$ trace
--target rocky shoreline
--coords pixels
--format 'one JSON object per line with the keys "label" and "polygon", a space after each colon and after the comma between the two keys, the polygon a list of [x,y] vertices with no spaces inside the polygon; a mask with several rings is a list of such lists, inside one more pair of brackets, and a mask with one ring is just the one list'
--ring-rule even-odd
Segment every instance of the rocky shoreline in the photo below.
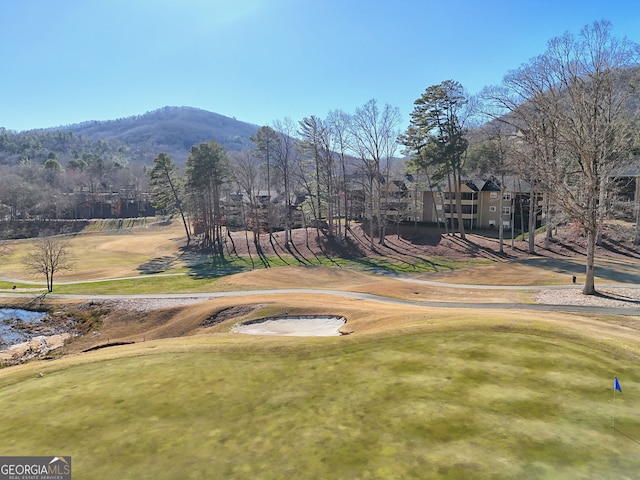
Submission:
{"label": "rocky shoreline", "polygon": [[47,356],[51,351],[63,346],[65,342],[72,336],[70,333],[61,333],[47,336],[41,335],[31,338],[29,341],[13,345],[4,350],[0,350],[0,365],[12,365],[23,362],[35,358],[42,358]]}
{"label": "rocky shoreline", "polygon": [[73,335],[74,327],[74,322],[66,317],[61,318],[44,311],[40,311],[11,306],[2,309],[5,315],[0,319],[3,335],[0,339],[0,365],[19,363],[33,358],[46,356],[50,351],[62,346],[66,340]]}

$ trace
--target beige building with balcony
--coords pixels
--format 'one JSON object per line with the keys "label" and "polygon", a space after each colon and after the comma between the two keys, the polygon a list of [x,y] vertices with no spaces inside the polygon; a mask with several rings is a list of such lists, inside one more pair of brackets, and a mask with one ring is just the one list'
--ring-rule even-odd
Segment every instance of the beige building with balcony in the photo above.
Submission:
{"label": "beige building with balcony", "polygon": [[[470,230],[499,228],[501,223],[506,231],[522,224],[524,219],[524,225],[528,225],[529,203],[533,191],[529,182],[510,177],[505,179],[504,189],[501,188],[497,180],[468,179],[463,181],[460,186],[460,199],[462,219],[465,228]],[[422,199],[423,211],[422,220],[426,222],[456,224],[458,220],[456,192],[444,185],[440,190],[422,190]],[[542,221],[542,195],[536,195],[536,225],[540,225]]]}

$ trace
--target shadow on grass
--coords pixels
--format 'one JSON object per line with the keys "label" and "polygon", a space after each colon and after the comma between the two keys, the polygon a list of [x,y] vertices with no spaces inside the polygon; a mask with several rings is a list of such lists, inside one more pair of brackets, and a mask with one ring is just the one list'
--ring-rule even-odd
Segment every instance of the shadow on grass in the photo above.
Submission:
{"label": "shadow on grass", "polygon": [[502,253],[495,251],[491,248],[484,247],[468,239],[464,240],[454,235],[447,237],[454,243],[460,246],[465,253],[490,259],[496,261],[500,261],[507,260],[514,257],[504,252]]}
{"label": "shadow on grass", "polygon": [[[522,264],[536,266],[554,272],[572,274],[583,274],[585,269],[584,263],[573,260],[566,260],[557,258],[539,257],[539,258],[518,260],[517,262]],[[626,283],[640,283],[640,271],[633,267],[625,268],[621,268],[617,266],[611,267],[601,261],[596,258],[595,272],[597,276],[605,280]]]}
{"label": "shadow on grass", "polygon": [[139,271],[143,274],[152,274],[161,273],[173,268],[177,257],[171,256],[164,256],[152,259],[138,266],[137,269]]}
{"label": "shadow on grass", "polygon": [[635,249],[630,248],[618,241],[612,239],[608,239],[603,242],[603,247],[612,252],[627,256],[627,257],[640,258],[640,253]]}
{"label": "shadow on grass", "polygon": [[625,302],[640,305],[640,300],[637,300],[623,296],[616,295],[599,292],[597,292],[596,295],[601,298]]}
{"label": "shadow on grass", "polygon": [[244,271],[249,270],[247,266],[237,261],[232,261],[226,258],[216,257],[212,257],[207,261],[196,265],[188,266],[189,274],[194,278],[199,279],[216,278],[237,273]]}
{"label": "shadow on grass", "polygon": [[399,271],[400,269],[391,264],[386,260],[377,260],[374,258],[362,258],[350,259],[350,261],[358,266],[362,271],[394,277],[400,276],[404,272]]}
{"label": "shadow on grass", "polygon": [[437,272],[438,270],[437,265],[429,259],[415,255],[409,252],[404,252],[394,246],[396,245],[391,239],[387,238],[385,241],[385,246],[394,252],[402,257],[408,257],[414,260],[415,264],[402,260],[405,264],[411,265],[420,264],[425,265]]}

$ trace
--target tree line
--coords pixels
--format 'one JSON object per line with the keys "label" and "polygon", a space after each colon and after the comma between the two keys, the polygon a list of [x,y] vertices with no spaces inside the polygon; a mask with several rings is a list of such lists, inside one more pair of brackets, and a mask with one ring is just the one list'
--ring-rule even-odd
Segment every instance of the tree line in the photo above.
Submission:
{"label": "tree line", "polygon": [[116,193],[123,198],[140,199],[147,190],[147,181],[144,165],[131,161],[131,151],[125,145],[116,145],[106,140],[90,141],[68,132],[30,132],[14,133],[0,128],[0,219],[7,220],[42,219],[74,219],[91,217],[118,216],[118,211],[107,211],[108,205],[99,201],[100,197]]}
{"label": "tree line", "polygon": [[401,163],[397,161],[399,128],[401,121],[399,110],[389,105],[379,106],[376,100],[372,99],[352,114],[337,110],[330,112],[326,118],[311,116],[297,122],[287,119],[274,121],[272,125],[260,127],[252,138],[253,150],[227,153],[215,140],[192,147],[183,170],[165,153],[158,154],[149,172],[150,186],[156,200],[155,207],[162,211],[179,213],[189,243],[195,236],[199,246],[215,255],[223,255],[225,227],[244,228],[260,252],[261,233],[272,243],[274,230],[283,230],[285,246],[292,247],[291,229],[301,224],[325,229],[327,235],[340,241],[347,237],[352,220],[368,218],[371,230],[371,243],[375,235],[384,242],[384,229],[387,223],[388,209],[380,199],[394,175],[402,174]]}

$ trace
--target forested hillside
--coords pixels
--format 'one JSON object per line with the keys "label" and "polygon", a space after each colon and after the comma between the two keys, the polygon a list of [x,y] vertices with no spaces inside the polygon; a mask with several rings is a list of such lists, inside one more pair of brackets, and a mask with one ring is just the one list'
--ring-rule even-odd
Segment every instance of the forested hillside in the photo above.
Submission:
{"label": "forested hillside", "polygon": [[95,140],[105,140],[126,145],[135,154],[151,160],[160,152],[168,153],[177,163],[182,163],[191,147],[213,139],[228,151],[235,151],[252,148],[250,137],[256,133],[258,126],[239,121],[216,113],[189,107],[165,107],[142,115],[107,121],[92,121],[70,126],[67,130],[88,139]]}
{"label": "forested hillside", "polygon": [[159,152],[166,152],[179,164],[183,163],[191,147],[213,139],[230,151],[252,148],[250,138],[259,127],[211,112],[189,107],[165,107],[142,115],[107,121],[89,121],[79,124],[40,130],[15,132],[0,128],[0,164],[15,165],[26,161],[41,165],[48,159],[55,159],[64,166],[70,161],[82,159],[88,155],[97,155],[122,164],[150,164]]}

